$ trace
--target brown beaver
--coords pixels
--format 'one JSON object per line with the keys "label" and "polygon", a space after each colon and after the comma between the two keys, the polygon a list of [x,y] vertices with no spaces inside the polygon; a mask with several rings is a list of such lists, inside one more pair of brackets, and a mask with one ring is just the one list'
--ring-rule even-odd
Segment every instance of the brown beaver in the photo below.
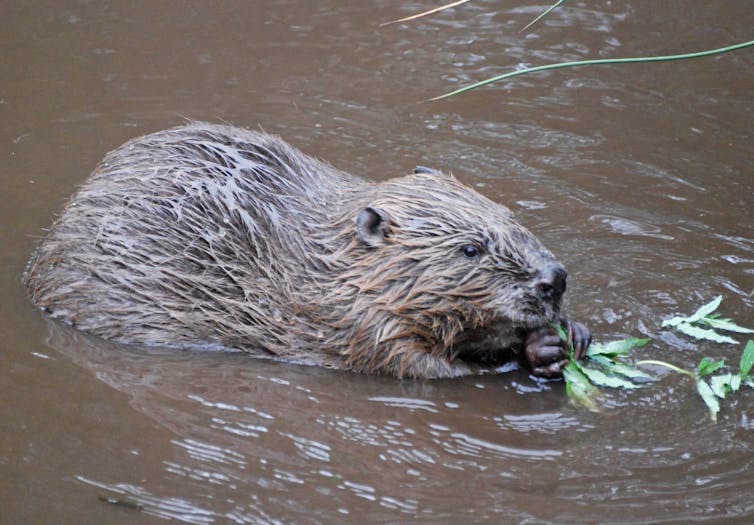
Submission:
{"label": "brown beaver", "polygon": [[512,218],[511,212],[444,174],[423,167],[408,175],[375,184],[335,169],[304,154],[272,136],[228,126],[194,123],[134,139],[108,154],[63,211],[32,260],[24,279],[33,301],[52,316],[98,336],[125,343],[186,346],[213,344],[368,373],[417,378],[438,378],[493,371],[519,354],[538,376],[557,376],[567,361],[567,351],[551,326],[556,320],[566,326],[577,357],[583,356],[591,337],[585,326],[560,319],[560,302],[566,287],[566,271],[534,236]]}

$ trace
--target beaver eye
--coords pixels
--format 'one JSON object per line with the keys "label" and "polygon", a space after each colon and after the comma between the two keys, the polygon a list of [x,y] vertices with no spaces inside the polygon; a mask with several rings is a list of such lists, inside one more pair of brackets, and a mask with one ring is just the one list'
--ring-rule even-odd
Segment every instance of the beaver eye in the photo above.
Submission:
{"label": "beaver eye", "polygon": [[462,249],[462,253],[467,257],[469,258],[473,258],[477,256],[479,252],[478,251],[478,250],[475,246],[471,245],[465,245]]}

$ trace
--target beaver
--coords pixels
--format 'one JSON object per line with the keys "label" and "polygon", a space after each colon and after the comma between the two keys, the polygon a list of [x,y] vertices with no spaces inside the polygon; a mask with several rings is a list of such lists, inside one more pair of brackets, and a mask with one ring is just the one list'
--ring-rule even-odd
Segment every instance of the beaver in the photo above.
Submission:
{"label": "beaver", "polygon": [[[560,306],[566,287],[566,270],[535,236],[517,222],[509,210],[465,186],[452,176],[427,168],[381,182],[371,182],[336,169],[301,152],[272,135],[229,126],[194,122],[131,140],[107,155],[68,203],[29,263],[24,279],[32,301],[51,316],[97,336],[123,343],[184,347],[214,345],[359,372],[409,378],[442,378],[496,371],[518,356],[539,377],[557,377],[568,360],[568,345],[582,358],[592,338],[585,326],[561,317]],[[553,323],[560,323],[569,334],[567,343],[559,338]]]}

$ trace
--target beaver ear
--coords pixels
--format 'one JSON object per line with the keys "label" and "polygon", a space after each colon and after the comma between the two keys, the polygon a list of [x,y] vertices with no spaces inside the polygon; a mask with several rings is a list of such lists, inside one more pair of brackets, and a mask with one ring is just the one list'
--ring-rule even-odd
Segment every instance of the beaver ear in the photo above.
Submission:
{"label": "beaver ear", "polygon": [[385,245],[388,232],[389,216],[383,210],[371,207],[367,207],[360,211],[356,221],[356,230],[359,237],[366,245],[374,247]]}
{"label": "beaver ear", "polygon": [[414,168],[413,173],[416,174],[426,174],[435,175],[435,176],[452,180],[455,180],[455,177],[450,173],[447,174],[439,170],[438,170],[424,166],[419,165]]}

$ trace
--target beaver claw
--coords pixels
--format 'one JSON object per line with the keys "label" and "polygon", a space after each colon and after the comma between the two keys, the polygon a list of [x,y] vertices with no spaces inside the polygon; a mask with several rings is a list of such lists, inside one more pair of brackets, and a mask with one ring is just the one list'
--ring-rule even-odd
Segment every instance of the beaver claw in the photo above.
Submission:
{"label": "beaver claw", "polygon": [[525,358],[533,374],[538,377],[551,378],[559,377],[562,373],[562,369],[568,364],[568,349],[573,344],[574,358],[578,360],[584,357],[592,339],[590,330],[583,324],[565,319],[561,319],[561,325],[568,335],[567,341],[562,341],[554,327],[548,327],[535,330],[528,334],[525,341]]}

